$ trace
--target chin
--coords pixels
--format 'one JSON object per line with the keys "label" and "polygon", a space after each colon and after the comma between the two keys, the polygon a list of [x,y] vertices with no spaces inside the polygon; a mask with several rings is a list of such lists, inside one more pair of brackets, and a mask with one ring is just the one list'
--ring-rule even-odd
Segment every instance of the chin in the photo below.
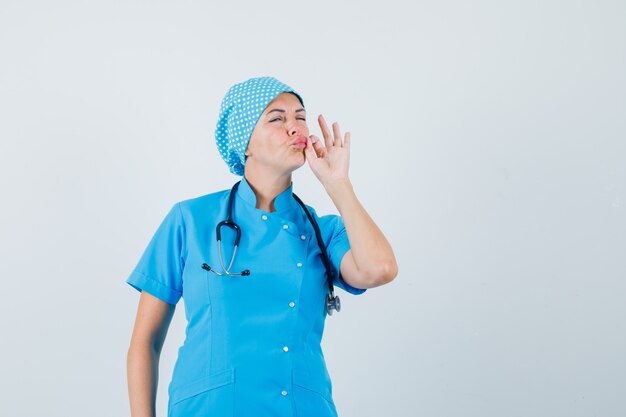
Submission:
{"label": "chin", "polygon": [[300,168],[304,165],[306,161],[304,157],[303,157],[301,161],[298,163],[290,165],[288,168],[292,172]]}

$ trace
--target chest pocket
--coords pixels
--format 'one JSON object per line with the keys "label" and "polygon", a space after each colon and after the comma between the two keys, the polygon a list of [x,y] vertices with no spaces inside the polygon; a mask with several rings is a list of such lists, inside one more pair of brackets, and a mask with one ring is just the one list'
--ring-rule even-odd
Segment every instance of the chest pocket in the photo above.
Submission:
{"label": "chest pocket", "polygon": [[201,268],[201,264],[197,262],[195,263],[189,263],[183,273],[183,291],[182,295],[185,305],[189,309],[195,309],[204,307],[210,304],[208,285],[207,278],[207,273],[213,275],[213,274]]}
{"label": "chest pocket", "polygon": [[265,311],[267,307],[285,298],[287,294],[293,294],[298,291],[300,280],[299,271],[288,271],[287,261],[278,256],[271,258],[267,256],[247,256],[245,265],[234,265],[230,272],[239,273],[243,269],[250,269],[250,275],[246,276],[237,275],[231,276],[225,274],[220,276],[205,270],[208,296],[214,312],[221,311],[233,317],[240,315],[244,317],[252,315],[257,315]]}
{"label": "chest pocket", "polygon": [[[205,281],[196,287],[200,291],[205,292],[206,298],[198,301],[210,305],[216,314],[224,313],[231,317],[241,314],[244,318],[250,315],[257,315],[274,305],[282,306],[292,300],[297,299],[306,274],[310,273],[307,258],[308,247],[311,235],[301,227],[286,220],[275,219],[270,223],[263,223],[262,227],[242,224],[242,236],[230,272],[239,273],[249,269],[250,275],[245,276],[224,274],[217,245],[214,241],[209,242],[203,255],[210,268],[224,275],[217,275],[213,271],[202,270]],[[221,232],[222,238],[221,253],[224,266],[229,267],[234,248],[235,234],[231,229],[224,227]]]}

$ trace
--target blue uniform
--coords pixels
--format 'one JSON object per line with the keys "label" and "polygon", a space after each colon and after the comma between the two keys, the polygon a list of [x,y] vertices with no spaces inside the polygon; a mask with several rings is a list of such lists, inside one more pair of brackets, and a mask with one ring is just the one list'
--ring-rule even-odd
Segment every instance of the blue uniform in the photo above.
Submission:
{"label": "blue uniform", "polygon": [[[219,276],[201,267],[204,262],[221,273],[215,231],[217,224],[227,217],[229,189],[176,203],[160,225],[126,282],[138,290],[144,290],[170,304],[176,304],[183,296],[187,323],[185,342],[180,348],[169,387],[168,417],[210,416],[229,417],[275,417],[279,416],[318,417],[338,416],[332,396],[332,385],[320,344],[326,319],[325,298],[328,291],[327,279],[313,227],[292,195],[293,184],[274,199],[275,213],[256,209],[256,195],[243,175],[233,205],[233,219],[241,228],[241,238],[231,272],[251,271],[249,276]],[[313,207],[306,206],[317,221],[332,267],[338,272],[342,257],[350,248],[342,218],[336,214],[318,217]],[[225,226],[222,230],[222,252],[225,267],[231,262],[235,232]],[[342,278],[335,278],[334,285],[357,296],[367,290],[349,286]]]}

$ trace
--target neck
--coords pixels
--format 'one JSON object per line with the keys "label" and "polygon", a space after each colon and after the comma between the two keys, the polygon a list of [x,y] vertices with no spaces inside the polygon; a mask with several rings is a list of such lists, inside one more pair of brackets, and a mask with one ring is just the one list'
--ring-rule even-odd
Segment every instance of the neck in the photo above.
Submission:
{"label": "neck", "polygon": [[292,176],[290,172],[282,175],[277,175],[276,173],[255,169],[246,164],[244,172],[245,179],[249,183],[250,187],[254,192],[256,197],[256,208],[264,211],[271,212],[275,212],[274,201],[277,196],[287,189],[290,185],[292,180]]}

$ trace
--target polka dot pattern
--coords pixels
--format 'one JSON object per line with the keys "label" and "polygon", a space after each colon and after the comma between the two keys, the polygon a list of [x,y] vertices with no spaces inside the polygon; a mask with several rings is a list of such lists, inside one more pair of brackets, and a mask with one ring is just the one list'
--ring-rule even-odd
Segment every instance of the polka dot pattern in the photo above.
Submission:
{"label": "polka dot pattern", "polygon": [[233,85],[227,92],[221,103],[220,112],[215,131],[216,142],[220,154],[229,167],[231,173],[241,176],[244,176],[245,154],[250,137],[259,118],[269,103],[281,93],[286,92],[294,93],[304,106],[302,98],[292,88],[273,77],[256,77]]}

